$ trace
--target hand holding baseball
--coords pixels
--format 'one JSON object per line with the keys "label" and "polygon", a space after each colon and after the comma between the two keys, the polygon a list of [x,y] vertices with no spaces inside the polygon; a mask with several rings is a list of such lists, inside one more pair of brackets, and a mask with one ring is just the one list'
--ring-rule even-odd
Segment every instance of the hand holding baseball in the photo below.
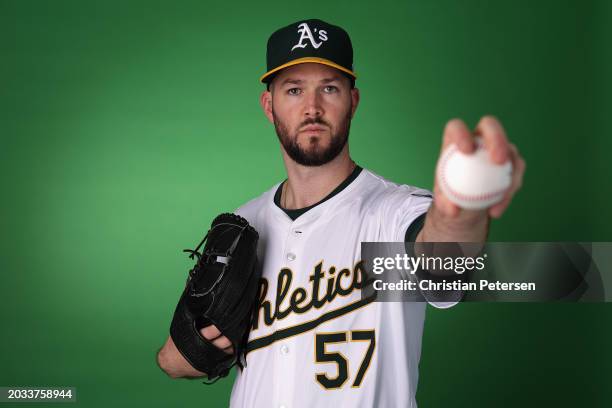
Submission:
{"label": "hand holding baseball", "polygon": [[514,145],[508,142],[504,129],[497,119],[491,116],[485,116],[479,122],[473,134],[461,119],[450,120],[445,127],[441,152],[437,165],[434,189],[434,206],[445,215],[455,217],[464,210],[477,211],[486,211],[492,218],[499,218],[507,208],[514,194],[520,189],[525,168],[525,162]]}

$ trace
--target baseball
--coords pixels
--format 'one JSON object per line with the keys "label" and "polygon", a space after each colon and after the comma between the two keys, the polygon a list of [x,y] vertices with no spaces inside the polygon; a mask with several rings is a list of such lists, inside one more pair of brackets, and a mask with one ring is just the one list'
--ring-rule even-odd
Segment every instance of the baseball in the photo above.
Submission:
{"label": "baseball", "polygon": [[437,180],[442,191],[450,200],[461,208],[473,210],[484,209],[500,201],[511,184],[512,176],[512,165],[510,161],[500,165],[491,162],[481,140],[477,139],[477,150],[471,154],[463,154],[456,145],[452,144],[444,151],[440,159],[437,170]]}

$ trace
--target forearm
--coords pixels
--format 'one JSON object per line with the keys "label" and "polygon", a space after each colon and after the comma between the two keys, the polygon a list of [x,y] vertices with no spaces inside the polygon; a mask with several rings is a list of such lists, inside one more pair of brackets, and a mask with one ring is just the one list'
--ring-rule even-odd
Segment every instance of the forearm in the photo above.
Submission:
{"label": "forearm", "polygon": [[172,378],[193,378],[205,376],[205,373],[199,371],[193,368],[176,347],[171,337],[168,337],[167,341],[157,355],[157,362],[159,366],[166,374]]}
{"label": "forearm", "polygon": [[[417,236],[414,251],[432,257],[474,257],[481,251],[488,234],[489,218],[485,211],[463,211],[455,216],[447,216],[437,209],[434,202],[430,207],[426,216],[424,226]],[[427,271],[421,271],[421,279],[430,276],[453,277],[458,278],[459,276],[443,269],[439,270],[435,268]],[[429,245],[424,243],[438,243],[440,242],[468,243],[466,242],[476,243],[476,245]]]}

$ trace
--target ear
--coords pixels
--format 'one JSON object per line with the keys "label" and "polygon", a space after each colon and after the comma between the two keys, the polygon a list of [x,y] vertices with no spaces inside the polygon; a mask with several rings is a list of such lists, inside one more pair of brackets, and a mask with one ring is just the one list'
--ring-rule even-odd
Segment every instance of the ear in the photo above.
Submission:
{"label": "ear", "polygon": [[270,123],[274,123],[272,111],[272,95],[270,91],[264,90],[266,91],[263,91],[260,97],[260,103],[264,113],[270,122]]}
{"label": "ear", "polygon": [[351,117],[352,119],[354,115],[359,103],[360,99],[360,93],[358,88],[354,88],[352,89],[351,89],[352,109],[351,113]]}

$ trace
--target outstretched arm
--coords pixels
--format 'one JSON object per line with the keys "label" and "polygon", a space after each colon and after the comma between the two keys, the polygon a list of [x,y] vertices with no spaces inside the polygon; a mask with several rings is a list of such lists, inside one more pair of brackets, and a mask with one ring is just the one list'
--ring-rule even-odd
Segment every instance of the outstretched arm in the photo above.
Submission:
{"label": "outstretched arm", "polygon": [[428,211],[423,228],[417,236],[416,242],[483,242],[487,239],[490,218],[499,218],[504,212],[510,203],[515,193],[520,189],[525,169],[525,162],[514,145],[509,143],[503,128],[496,118],[489,116],[484,116],[479,122],[473,135],[462,120],[456,119],[449,121],[445,127],[441,152],[445,150],[450,144],[456,144],[461,152],[468,154],[475,151],[475,135],[482,138],[486,150],[492,163],[501,164],[509,160],[513,163],[512,183],[499,203],[483,210],[464,210],[449,200],[442,192],[437,180],[434,185],[434,195],[433,202]]}

